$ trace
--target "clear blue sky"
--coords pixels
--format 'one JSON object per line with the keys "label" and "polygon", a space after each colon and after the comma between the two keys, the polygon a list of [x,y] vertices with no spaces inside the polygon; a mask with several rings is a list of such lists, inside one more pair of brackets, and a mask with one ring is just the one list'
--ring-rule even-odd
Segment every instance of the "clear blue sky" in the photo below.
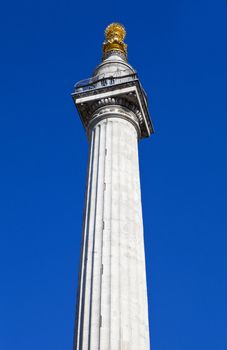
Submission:
{"label": "clear blue sky", "polygon": [[1,47],[0,66],[0,150],[1,154],[0,189],[0,350],[72,350],[75,303],[88,147],[86,137],[70,95],[76,82],[89,77],[96,65],[100,62],[104,28],[112,21],[122,22],[126,28],[130,62],[137,70],[149,98],[149,106],[156,132],[150,139],[143,140],[139,146],[149,294],[149,308],[152,350],[227,350],[227,344],[227,158],[226,47],[226,19],[227,11],[225,1],[198,0],[146,1],[69,1],[46,0],[34,1],[22,0],[2,3],[0,19]]}

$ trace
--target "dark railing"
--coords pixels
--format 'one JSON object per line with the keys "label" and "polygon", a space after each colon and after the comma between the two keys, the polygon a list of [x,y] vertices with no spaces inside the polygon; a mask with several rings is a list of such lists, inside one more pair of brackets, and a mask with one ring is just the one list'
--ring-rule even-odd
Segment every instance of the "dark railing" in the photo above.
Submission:
{"label": "dark railing", "polygon": [[78,82],[75,86],[75,92],[82,92],[94,89],[112,85],[129,82],[131,81],[138,80],[137,74],[135,73],[123,75],[121,74],[125,71],[121,71],[119,72],[114,73],[111,75],[106,75],[104,74],[95,76],[95,77]]}

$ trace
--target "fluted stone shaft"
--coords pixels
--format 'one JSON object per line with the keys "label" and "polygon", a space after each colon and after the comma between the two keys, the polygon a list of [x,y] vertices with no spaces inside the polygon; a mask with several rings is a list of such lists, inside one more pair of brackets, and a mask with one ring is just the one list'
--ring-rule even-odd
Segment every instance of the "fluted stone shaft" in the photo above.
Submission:
{"label": "fluted stone shaft", "polygon": [[90,133],[90,153],[87,186],[81,259],[81,265],[77,309],[77,317],[74,350],[146,350],[150,348],[149,341],[147,295],[141,200],[138,154],[138,137],[136,128],[131,122],[113,115],[96,123]]}

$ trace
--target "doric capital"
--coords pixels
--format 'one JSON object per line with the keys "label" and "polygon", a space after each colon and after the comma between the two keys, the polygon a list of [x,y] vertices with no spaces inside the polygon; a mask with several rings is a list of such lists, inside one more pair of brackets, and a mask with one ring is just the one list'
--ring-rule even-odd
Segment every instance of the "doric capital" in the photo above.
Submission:
{"label": "doric capital", "polygon": [[112,77],[96,81],[85,86],[80,85],[76,87],[75,91],[72,95],[85,129],[88,131],[88,127],[92,120],[96,111],[100,108],[106,106],[121,106],[127,109],[134,114],[139,126],[139,134],[140,138],[149,137],[152,132],[153,134],[153,129],[149,115],[145,94],[135,73],[127,76],[121,76],[120,79]]}
{"label": "doric capital", "polygon": [[126,107],[125,107],[121,105],[117,105],[109,104],[111,105],[106,105],[98,109],[93,113],[92,117],[89,122],[87,128],[87,134],[90,139],[90,135],[94,127],[99,123],[106,119],[122,119],[126,120],[132,124],[135,128],[139,139],[141,138],[141,135],[139,123],[138,119],[134,112],[133,112]]}

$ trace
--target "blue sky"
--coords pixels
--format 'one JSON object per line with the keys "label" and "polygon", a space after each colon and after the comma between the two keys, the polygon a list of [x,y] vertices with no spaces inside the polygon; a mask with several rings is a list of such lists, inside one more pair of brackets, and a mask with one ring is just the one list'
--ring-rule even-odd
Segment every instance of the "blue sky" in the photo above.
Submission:
{"label": "blue sky", "polygon": [[149,310],[152,350],[227,350],[227,344],[227,215],[227,149],[226,134],[227,124],[226,91],[226,5],[224,1],[199,0],[145,1],[59,1],[47,0],[5,2],[1,5],[0,108],[1,113],[0,144],[1,161],[0,190],[0,349],[9,350],[61,350],[72,349],[75,303],[85,185],[88,144],[81,124],[70,95],[76,82],[89,77],[100,60],[104,28],[113,21],[123,22],[127,30],[126,41],[129,47],[129,61],[136,69],[149,98],[149,106],[156,132],[150,139],[143,140],[139,145],[149,296]]}

